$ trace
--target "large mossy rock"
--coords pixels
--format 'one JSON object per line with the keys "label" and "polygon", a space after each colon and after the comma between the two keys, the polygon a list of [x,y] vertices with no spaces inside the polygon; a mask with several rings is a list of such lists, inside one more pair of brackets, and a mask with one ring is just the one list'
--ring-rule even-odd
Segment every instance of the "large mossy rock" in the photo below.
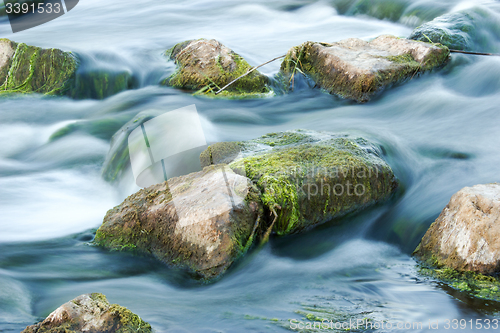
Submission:
{"label": "large mossy rock", "polygon": [[382,202],[390,197],[398,187],[398,182],[391,169],[381,157],[380,148],[362,138],[331,134],[333,133],[296,130],[266,135],[258,139],[242,142],[219,143],[210,146],[200,157],[202,165],[222,163],[229,163],[229,167],[239,173],[243,172],[256,184],[262,193],[261,199],[267,211],[272,213],[268,225],[273,225],[273,231],[279,235],[295,233],[312,227],[319,224],[360,210],[376,203]]}
{"label": "large mossy rock", "polygon": [[146,322],[126,308],[116,304],[110,304],[104,295],[99,293],[91,293],[82,295],[62,305],[49,315],[46,319],[39,323],[34,325],[29,326],[21,333],[43,333],[56,332],[75,333],[79,332],[98,333],[132,332],[147,333],[153,332],[151,326]]}
{"label": "large mossy rock", "polygon": [[0,94],[27,93],[37,93],[49,95],[64,95],[78,99],[89,98],[102,99],[115,94],[121,91],[133,88],[136,84],[133,75],[129,71],[94,68],[86,68],[85,59],[75,54],[57,49],[46,49],[21,43],[16,43],[7,39],[0,39]]}
{"label": "large mossy rock", "polygon": [[[198,93],[215,96],[215,92],[233,80],[246,73],[251,67],[242,57],[216,40],[199,39],[186,41],[178,44],[166,52],[170,59],[175,61],[177,68],[176,72],[163,82],[163,84],[178,88],[197,91]],[[269,79],[256,70],[240,79],[217,96],[225,97],[257,97],[270,92],[267,84]]]}
{"label": "large mossy rock", "polygon": [[489,52],[496,52],[497,50],[491,40],[500,40],[500,29],[496,15],[484,9],[478,7],[461,11],[450,13],[437,17],[433,20],[423,24],[415,29],[412,33],[409,38],[415,40],[427,42],[431,41],[435,43],[439,43],[452,49],[461,50]]}
{"label": "large mossy rock", "polygon": [[210,280],[219,276],[240,256],[245,253],[253,241],[260,220],[261,208],[258,190],[249,183],[248,179],[220,166],[209,166],[198,172],[170,179],[166,182],[148,187],[128,197],[122,204],[108,211],[101,226],[97,231],[95,239],[96,244],[112,250],[135,250],[141,253],[150,254],[167,265],[186,269],[206,280]]}
{"label": "large mossy rock", "polygon": [[435,45],[396,37],[383,34],[370,42],[352,38],[333,43],[326,43],[306,42],[289,50],[281,66],[281,71],[288,82],[299,72],[305,73],[320,87],[333,94],[360,102],[366,102],[375,94],[390,85],[412,78],[417,74],[440,66],[448,59],[449,51],[445,46]]}
{"label": "large mossy rock", "polygon": [[52,95],[62,95],[67,93],[74,83],[75,74],[78,67],[78,63],[77,59],[73,54],[56,49],[45,49],[20,43],[19,44],[6,39],[0,39],[0,94],[11,93],[23,93],[34,92]]}
{"label": "large mossy rock", "polygon": [[444,266],[452,268],[458,271],[471,271],[484,274],[495,274],[500,273],[500,184],[489,184],[467,187],[454,194],[449,203],[444,209],[438,218],[427,231],[414,254],[424,260],[430,260],[439,266]]}

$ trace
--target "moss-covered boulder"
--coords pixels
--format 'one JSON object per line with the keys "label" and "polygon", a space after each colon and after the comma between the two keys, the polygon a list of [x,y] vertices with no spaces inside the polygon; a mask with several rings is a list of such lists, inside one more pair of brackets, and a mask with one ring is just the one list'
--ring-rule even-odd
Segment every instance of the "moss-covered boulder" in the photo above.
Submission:
{"label": "moss-covered boulder", "polygon": [[319,224],[360,210],[376,203],[382,202],[390,197],[398,187],[398,182],[391,169],[381,157],[380,148],[362,138],[319,132],[299,130],[269,134],[257,139],[243,142],[212,144],[201,156],[201,164],[223,162],[230,163],[229,167],[238,172],[244,172],[258,187],[262,193],[261,199],[266,209],[271,215],[267,224],[279,235],[294,233],[307,229]]}
{"label": "moss-covered boulder", "polygon": [[[191,40],[179,43],[165,53],[170,59],[175,61],[177,68],[176,72],[161,84],[178,88],[195,91],[200,94],[215,96],[215,92],[233,80],[247,72],[252,68],[242,57],[216,40],[198,39],[200,40]],[[231,98],[258,97],[269,93],[268,78],[256,70],[239,80],[226,89],[218,96]]]}
{"label": "moss-covered boulder", "polygon": [[500,282],[498,278],[500,271],[500,184],[487,184],[467,187],[454,194],[448,204],[437,219],[427,231],[413,254],[423,262],[422,273],[439,279],[458,290],[467,292],[478,297],[500,301]]}
{"label": "moss-covered boulder", "polygon": [[135,87],[136,83],[132,73],[126,70],[114,70],[107,68],[97,68],[85,64],[87,58],[57,49],[46,49],[21,43],[16,43],[7,39],[0,39],[0,94],[27,93],[39,93],[49,95],[64,95],[78,99],[89,98],[102,99],[128,89]]}
{"label": "moss-covered boulder", "polygon": [[449,50],[443,46],[409,40],[387,35],[383,35],[369,42],[353,38],[334,43],[326,43],[306,42],[289,50],[281,66],[281,71],[287,83],[293,81],[295,75],[300,72],[306,74],[320,87],[333,94],[360,102],[366,102],[374,95],[390,85],[412,78],[419,73],[430,70],[443,64],[448,58]]}
{"label": "moss-covered boulder", "polygon": [[152,255],[165,264],[187,270],[206,280],[217,278],[240,256],[245,253],[253,241],[255,233],[259,227],[261,210],[259,200],[259,191],[243,176],[234,173],[231,169],[218,166],[209,166],[198,172],[170,179],[166,182],[148,187],[128,197],[122,204],[108,211],[101,226],[97,231],[95,239],[96,244],[112,250],[130,250]]}
{"label": "moss-covered boulder", "polygon": [[49,315],[46,319],[39,323],[27,327],[21,333],[35,333],[56,332],[75,333],[79,332],[98,333],[130,332],[149,333],[153,331],[150,325],[128,309],[117,304],[110,304],[104,295],[99,293],[91,293],[82,295],[62,305]]}
{"label": "moss-covered boulder", "polygon": [[11,93],[23,93],[34,92],[52,95],[62,95],[67,93],[74,83],[75,74],[78,67],[78,63],[77,59],[73,54],[56,49],[45,49],[20,43],[19,44],[6,39],[0,39],[0,94]]}
{"label": "moss-covered boulder", "polygon": [[450,13],[437,17],[433,20],[423,24],[415,29],[410,36],[410,39],[428,42],[430,41],[444,45],[451,49],[488,52],[496,52],[497,49],[491,41],[500,39],[500,31],[496,14],[492,13],[485,9],[476,7],[461,11]]}

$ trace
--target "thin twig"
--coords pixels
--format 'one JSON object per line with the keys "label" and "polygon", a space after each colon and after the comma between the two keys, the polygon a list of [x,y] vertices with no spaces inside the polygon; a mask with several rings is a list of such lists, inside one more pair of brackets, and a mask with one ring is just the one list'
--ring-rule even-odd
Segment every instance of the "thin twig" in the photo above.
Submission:
{"label": "thin twig", "polygon": [[249,74],[255,70],[261,67],[274,61],[285,57],[287,55],[282,55],[284,56],[277,57],[262,64],[258,66],[254,67],[249,70],[244,74],[235,79],[223,87],[218,91],[214,94],[216,95],[218,94],[237,81],[243,77]]}
{"label": "thin twig", "polygon": [[455,53],[459,53],[475,55],[479,55],[494,56],[500,56],[500,54],[492,53],[473,52],[469,51],[465,51],[459,50],[449,49],[450,52]]}

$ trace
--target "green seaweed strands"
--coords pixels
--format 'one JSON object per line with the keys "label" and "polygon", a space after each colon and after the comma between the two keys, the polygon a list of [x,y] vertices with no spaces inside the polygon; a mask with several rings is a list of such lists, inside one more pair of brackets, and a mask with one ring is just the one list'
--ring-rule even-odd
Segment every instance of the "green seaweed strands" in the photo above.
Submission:
{"label": "green seaweed strands", "polygon": [[0,80],[4,82],[0,86],[0,95],[15,93],[40,93],[48,95],[63,95],[67,93],[72,85],[78,65],[78,60],[73,54],[56,49],[44,49],[37,47],[27,45],[23,43],[18,44],[12,43],[16,48],[5,77],[0,72]]}

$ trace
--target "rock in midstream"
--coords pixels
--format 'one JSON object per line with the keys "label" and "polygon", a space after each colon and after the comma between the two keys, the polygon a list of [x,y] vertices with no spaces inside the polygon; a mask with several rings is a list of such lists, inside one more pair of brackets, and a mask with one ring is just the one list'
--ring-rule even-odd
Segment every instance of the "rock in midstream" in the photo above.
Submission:
{"label": "rock in midstream", "polygon": [[425,234],[420,244],[415,251],[415,255],[425,261],[430,261],[433,265],[449,267],[460,272],[468,271],[491,275],[500,273],[500,184],[487,184],[464,188],[452,196],[451,200]]}
{"label": "rock in midstream", "polygon": [[128,309],[117,304],[110,304],[104,295],[99,293],[94,293],[90,294],[83,294],[68,302],[62,305],[50,314],[46,319],[39,323],[27,327],[21,333],[41,333],[58,332],[75,333],[79,332],[98,333],[107,333],[130,332],[149,333],[153,331],[150,325]]}
{"label": "rock in midstream", "polygon": [[415,40],[426,42],[430,41],[444,45],[451,49],[484,52],[497,52],[494,43],[490,43],[492,39],[498,38],[498,23],[496,15],[486,9],[477,7],[473,7],[465,10],[450,13],[437,17],[431,21],[423,24],[415,29],[412,33],[409,38]]}
{"label": "rock in midstream", "polygon": [[419,73],[430,70],[436,67],[443,65],[448,58],[449,52],[448,47],[410,40],[387,35],[382,35],[369,42],[354,38],[348,39],[333,43],[306,42],[289,50],[281,66],[281,71],[287,83],[293,80],[294,76],[303,73],[308,76],[320,87],[333,94],[360,102],[367,102],[374,95],[390,85],[412,78]]}
{"label": "rock in midstream", "polygon": [[380,147],[362,138],[341,134],[300,130],[268,134],[258,139],[241,142],[222,142],[211,145],[199,156],[203,165],[229,163],[229,167],[239,173],[244,174],[256,184],[262,193],[261,198],[266,210],[272,213],[268,225],[273,225],[273,231],[279,235],[294,233],[309,229],[317,225],[387,200],[398,189],[398,182],[390,167],[382,158]]}
{"label": "rock in midstream", "polygon": [[[196,90],[200,93],[214,95],[215,92],[233,80],[246,73],[251,67],[242,57],[216,40],[197,39],[199,40],[189,40],[178,44],[166,52],[170,59],[174,60],[177,66],[176,72],[163,82],[163,84],[179,88],[191,90]],[[243,97],[259,97],[269,93],[270,89],[267,84],[268,78],[256,70],[237,81],[222,92],[219,96],[240,98]]]}
{"label": "rock in midstream", "polygon": [[56,49],[46,49],[21,43],[17,43],[6,39],[0,39],[0,94],[27,93],[39,93],[49,95],[64,95],[74,98],[89,98],[102,99],[124,90],[132,88],[134,84],[132,74],[127,71],[102,70],[98,69],[90,70],[83,68],[81,58],[76,54]]}
{"label": "rock in midstream", "polygon": [[246,252],[252,243],[259,224],[262,209],[259,199],[259,192],[245,176],[238,175],[225,166],[209,166],[200,171],[183,176],[171,178],[166,182],[148,187],[128,197],[122,204],[108,211],[101,226],[97,231],[95,239],[96,244],[112,250],[135,250],[141,253],[150,254],[167,265],[186,269],[206,280],[217,278],[237,259]]}

